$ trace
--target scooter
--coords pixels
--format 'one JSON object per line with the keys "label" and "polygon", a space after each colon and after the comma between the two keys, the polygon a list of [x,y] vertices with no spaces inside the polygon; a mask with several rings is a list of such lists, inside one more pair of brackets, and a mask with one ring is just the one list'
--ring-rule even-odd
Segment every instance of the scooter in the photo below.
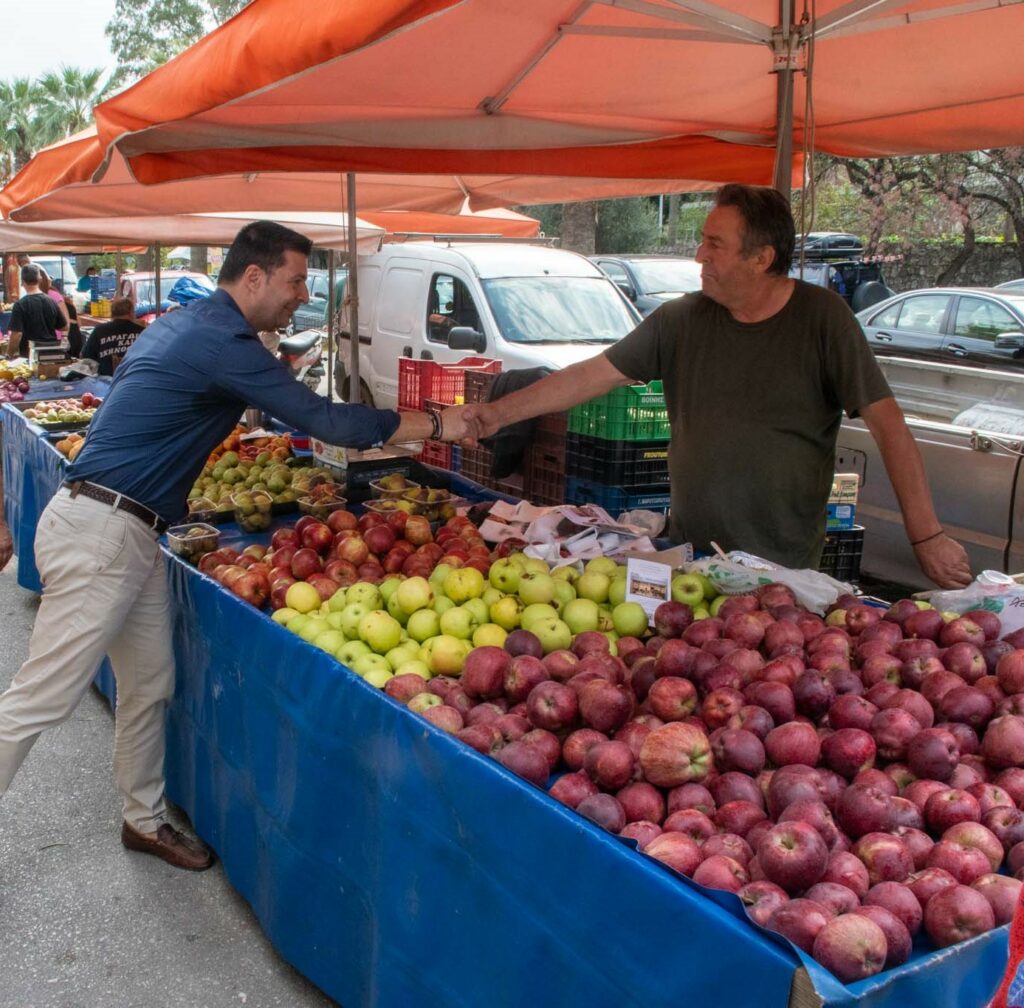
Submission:
{"label": "scooter", "polygon": [[308,329],[297,334],[281,337],[277,350],[279,357],[287,366],[291,375],[297,380],[302,382],[314,392],[318,391],[325,372],[322,360],[323,343],[326,334],[316,329]]}

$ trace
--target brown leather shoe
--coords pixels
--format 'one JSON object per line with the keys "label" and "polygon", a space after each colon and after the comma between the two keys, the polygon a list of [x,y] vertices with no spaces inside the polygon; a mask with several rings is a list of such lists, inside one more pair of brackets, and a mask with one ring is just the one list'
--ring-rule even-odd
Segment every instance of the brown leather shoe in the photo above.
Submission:
{"label": "brown leather shoe", "polygon": [[124,822],[122,827],[121,840],[124,847],[128,849],[157,856],[172,866],[193,871],[202,871],[211,867],[214,860],[212,852],[200,840],[190,838],[167,823],[161,824],[154,838],[148,837]]}

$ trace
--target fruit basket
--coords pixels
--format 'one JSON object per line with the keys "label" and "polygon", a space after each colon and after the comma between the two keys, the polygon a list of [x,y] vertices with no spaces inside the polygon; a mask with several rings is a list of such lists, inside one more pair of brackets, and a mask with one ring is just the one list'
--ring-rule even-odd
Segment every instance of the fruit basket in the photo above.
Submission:
{"label": "fruit basket", "polygon": [[201,521],[170,527],[166,533],[169,546],[172,552],[195,565],[203,555],[215,551],[219,546],[220,532],[214,527]]}
{"label": "fruit basket", "polygon": [[343,509],[347,506],[347,499],[340,496],[318,497],[309,496],[300,498],[297,503],[299,511],[317,518],[325,522],[332,512]]}
{"label": "fruit basket", "polygon": [[269,529],[272,519],[272,508],[273,502],[270,495],[262,492],[240,492],[231,497],[236,522],[244,532],[257,532]]}
{"label": "fruit basket", "polygon": [[408,491],[420,489],[420,484],[399,473],[394,473],[375,480],[370,480],[369,485],[379,499],[386,500],[400,500]]}

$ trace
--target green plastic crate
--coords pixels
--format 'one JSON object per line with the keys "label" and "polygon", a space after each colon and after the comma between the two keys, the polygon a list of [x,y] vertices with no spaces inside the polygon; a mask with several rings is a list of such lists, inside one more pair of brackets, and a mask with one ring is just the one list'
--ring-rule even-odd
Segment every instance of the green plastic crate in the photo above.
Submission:
{"label": "green plastic crate", "polygon": [[628,441],[651,440],[669,440],[670,434],[667,412],[661,381],[654,381],[646,385],[635,385],[618,388],[607,394],[576,406],[569,411],[568,424],[569,432],[611,440]]}

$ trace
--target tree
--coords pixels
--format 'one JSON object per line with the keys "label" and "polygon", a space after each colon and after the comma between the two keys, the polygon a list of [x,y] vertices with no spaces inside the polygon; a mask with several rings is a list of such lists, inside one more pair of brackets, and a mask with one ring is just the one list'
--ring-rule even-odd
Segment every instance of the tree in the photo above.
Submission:
{"label": "tree", "polygon": [[37,112],[40,130],[49,144],[84,129],[93,120],[92,109],[113,90],[111,81],[104,82],[104,70],[97,68],[91,69],[63,66],[58,71],[46,73],[37,80]]}
{"label": "tree", "polygon": [[186,49],[247,5],[248,0],[116,0],[114,14],[105,29],[113,51],[120,67],[114,76],[115,87],[122,87],[135,81]]}
{"label": "tree", "polygon": [[30,159],[38,148],[47,144],[36,113],[36,103],[38,99],[38,90],[35,82],[23,77],[7,81],[0,81],[0,147],[5,153],[7,178],[19,171]]}

